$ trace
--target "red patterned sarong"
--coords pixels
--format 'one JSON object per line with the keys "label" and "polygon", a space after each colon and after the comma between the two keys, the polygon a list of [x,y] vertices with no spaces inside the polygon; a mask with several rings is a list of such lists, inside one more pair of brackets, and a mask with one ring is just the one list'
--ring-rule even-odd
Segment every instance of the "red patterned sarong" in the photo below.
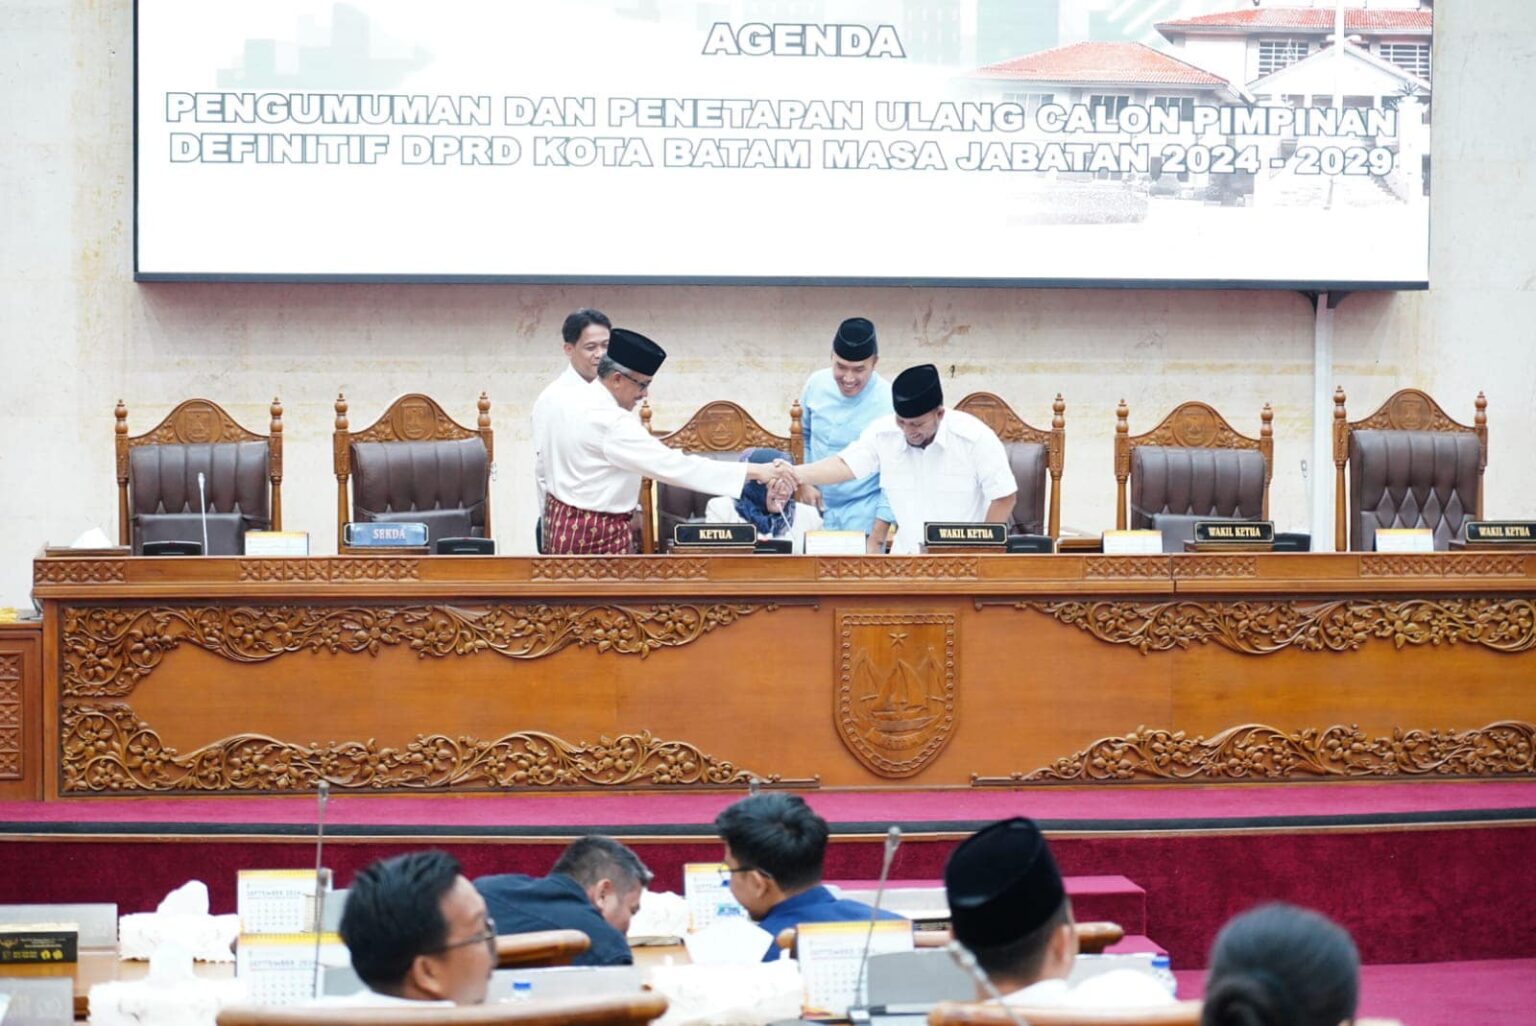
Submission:
{"label": "red patterned sarong", "polygon": [[578,555],[582,554],[615,555],[633,554],[634,547],[630,513],[609,513],[584,510],[573,507],[548,494],[543,516],[542,536],[545,553],[553,555]]}

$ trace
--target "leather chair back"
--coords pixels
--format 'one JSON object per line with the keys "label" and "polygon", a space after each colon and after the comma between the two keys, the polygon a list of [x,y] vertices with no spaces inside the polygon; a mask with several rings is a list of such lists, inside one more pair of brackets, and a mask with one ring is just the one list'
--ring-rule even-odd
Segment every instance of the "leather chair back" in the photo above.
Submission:
{"label": "leather chair back", "polygon": [[[1385,528],[1430,528],[1436,549],[1445,550],[1460,533],[1465,520],[1483,518],[1483,476],[1487,460],[1487,400],[1481,391],[1476,397],[1474,422],[1471,426],[1452,420],[1432,397],[1418,389],[1403,389],[1393,394],[1373,413],[1357,422],[1347,419],[1345,390],[1337,388],[1334,395],[1335,546],[1338,551],[1373,551],[1377,530]],[[1346,464],[1349,469],[1346,500]]]}
{"label": "leather chair back", "polygon": [[1375,548],[1375,531],[1380,528],[1428,528],[1433,531],[1436,550],[1448,549],[1450,540],[1460,535],[1464,521],[1475,518],[1480,472],[1481,449],[1475,434],[1460,432],[1359,430],[1350,432],[1349,441],[1351,535],[1360,551],[1369,551]]}
{"label": "leather chair back", "polygon": [[[714,496],[660,482],[655,482],[655,500],[658,547],[664,549],[673,536],[673,529],[677,524],[691,521],[702,520],[705,516],[707,504]],[[725,462],[736,462],[747,449],[734,452],[701,452],[696,455]]]}
{"label": "leather chair back", "polygon": [[1130,525],[1132,529],[1150,529],[1153,517],[1161,514],[1199,518],[1262,519],[1265,495],[1266,463],[1261,453],[1254,450],[1136,446],[1131,453],[1131,492]]}
{"label": "leather chair back", "polygon": [[[231,555],[243,553],[243,531],[270,529],[268,482],[269,447],[266,441],[135,446],[129,453],[132,543],[137,554],[146,540],[169,540],[171,535],[193,541],[201,539],[201,511],[197,475],[204,474],[204,494],[210,522],[209,549],[204,555]],[[177,529],[167,534],[164,528],[174,523]],[[227,526],[217,529],[211,526],[216,523]]]}
{"label": "leather chair back", "polygon": [[351,446],[353,518],[358,521],[421,521],[428,525],[430,539],[460,536],[485,537],[485,510],[490,459],[478,437],[443,441],[357,442]]}
{"label": "leather chair back", "polygon": [[1048,451],[1044,443],[1020,442],[1003,442],[1009,465],[1018,487],[1016,499],[1011,515],[1010,533],[1039,535],[1047,533],[1046,510]]}

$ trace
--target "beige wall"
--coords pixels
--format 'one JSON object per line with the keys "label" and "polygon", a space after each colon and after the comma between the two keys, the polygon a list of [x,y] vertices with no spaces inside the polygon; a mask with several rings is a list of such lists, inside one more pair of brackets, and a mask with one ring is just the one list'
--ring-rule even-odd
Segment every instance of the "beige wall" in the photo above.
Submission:
{"label": "beige wall", "polygon": [[[1137,431],[1182,398],[1205,397],[1250,432],[1265,400],[1276,406],[1275,518],[1282,528],[1306,528],[1309,506],[1301,462],[1310,458],[1313,310],[1298,294],[893,288],[873,289],[646,287],[137,285],[132,282],[131,3],[127,0],[8,0],[0,13],[0,207],[0,605],[26,602],[32,556],[45,541],[64,542],[93,525],[115,535],[111,408],[120,396],[129,402],[136,431],[149,428],[174,402],[191,395],[214,397],[250,426],[262,425],[274,393],[286,406],[285,521],[311,533],[316,552],[333,550],[334,479],[330,471],[331,403],[340,388],[351,399],[354,425],[365,423],[402,390],[427,390],[465,421],[481,388],[490,391],[500,459],[493,494],[497,534],[506,552],[529,549],[532,505],[527,417],[532,398],[559,368],[558,327],[569,308],[592,304],[659,339],[672,354],[652,397],[658,427],[673,426],[706,398],[734,397],[766,420],[783,414],[806,374],[824,362],[832,329],[842,316],[859,312],[877,321],[888,371],[928,359],[943,367],[949,396],[984,387],[1008,397],[1028,419],[1044,424],[1055,391],[1068,399],[1065,523],[1093,530],[1113,522],[1111,445],[1115,401],[1127,397]],[[1487,493],[1493,515],[1536,515],[1536,363],[1532,326],[1536,324],[1536,122],[1525,105],[1536,92],[1536,5],[1524,0],[1454,0],[1438,9],[1431,290],[1427,293],[1353,296],[1337,311],[1336,374],[1358,415],[1404,384],[1425,387],[1467,420],[1478,388],[1488,393],[1492,448]]]}

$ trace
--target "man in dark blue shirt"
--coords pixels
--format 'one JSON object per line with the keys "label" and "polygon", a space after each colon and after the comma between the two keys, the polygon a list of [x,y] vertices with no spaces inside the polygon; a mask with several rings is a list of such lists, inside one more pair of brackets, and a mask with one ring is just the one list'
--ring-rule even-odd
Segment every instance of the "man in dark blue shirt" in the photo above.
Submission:
{"label": "man in dark blue shirt", "polygon": [[[732,894],[758,925],[773,935],[802,923],[868,921],[873,909],[861,902],[838,898],[821,883],[828,832],[827,824],[798,796],[781,793],[769,793],[746,797],[725,809],[714,822],[725,847],[724,860],[730,870]],[[769,961],[778,956],[776,945],[771,942],[762,960]],[[880,918],[901,918],[882,910]]]}
{"label": "man in dark blue shirt", "polygon": [[629,965],[634,961],[625,935],[633,914],[639,909],[640,897],[653,875],[632,850],[608,837],[593,835],[575,840],[560,857],[546,878],[534,878],[516,873],[482,877],[474,882],[501,934],[558,929],[578,929],[591,939],[591,948],[573,960],[574,965]]}

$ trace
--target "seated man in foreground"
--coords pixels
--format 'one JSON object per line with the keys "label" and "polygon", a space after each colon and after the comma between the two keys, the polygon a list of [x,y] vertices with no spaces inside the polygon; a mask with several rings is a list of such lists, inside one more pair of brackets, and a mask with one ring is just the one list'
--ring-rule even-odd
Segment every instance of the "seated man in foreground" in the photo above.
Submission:
{"label": "seated man in foreground", "polygon": [[[981,523],[1009,521],[1018,488],[1001,441],[985,422],[961,410],[945,410],[939,371],[931,364],[909,368],[896,377],[892,389],[895,414],[873,420],[853,443],[836,455],[793,469],[799,485],[824,486],[879,474],[884,493],[899,526],[892,553],[915,554],[921,550],[925,522]],[[878,519],[872,528],[871,539],[883,538],[887,525]]]}
{"label": "seated man in foreground", "polygon": [[1079,950],[1070,904],[1063,882],[1043,834],[1032,820],[1016,818],[993,824],[962,842],[950,856],[943,875],[955,939],[973,953],[978,964],[1008,1004],[1037,1006],[1106,1007],[1136,1007],[1166,1005],[1174,1000],[1155,977],[1132,970],[1115,970],[1092,977],[1074,988],[1066,982]]}
{"label": "seated man in foreground", "polygon": [[[828,833],[827,824],[800,797],[779,792],[746,797],[723,810],[714,822],[725,847],[724,860],[729,868],[731,892],[755,923],[776,937],[780,931],[809,922],[868,921],[873,910],[862,902],[836,898],[821,882]],[[771,962],[779,953],[772,940],[762,960]],[[894,914],[882,911],[879,918],[898,919]]]}
{"label": "seated man in foreground", "polygon": [[634,961],[625,934],[652,874],[631,849],[605,836],[591,835],[572,841],[544,879],[513,873],[478,878],[474,883],[503,932],[514,933],[573,928],[584,933],[591,939],[591,948],[574,959],[573,965],[629,965]]}
{"label": "seated man in foreground", "polygon": [[354,970],[369,990],[341,1000],[348,1005],[483,1004],[494,965],[496,928],[474,886],[462,875],[457,861],[441,850],[406,854],[374,863],[358,873],[348,894],[339,931],[349,951]]}

